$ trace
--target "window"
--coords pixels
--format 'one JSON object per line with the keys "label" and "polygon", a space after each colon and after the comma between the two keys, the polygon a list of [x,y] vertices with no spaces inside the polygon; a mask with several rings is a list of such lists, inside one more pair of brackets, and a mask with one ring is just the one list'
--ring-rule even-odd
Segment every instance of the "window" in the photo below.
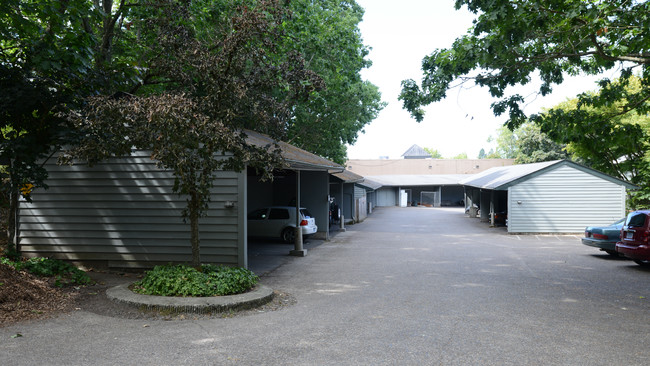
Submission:
{"label": "window", "polygon": [[270,211],[269,216],[269,220],[283,220],[288,219],[290,218],[288,210],[285,209],[273,208]]}
{"label": "window", "polygon": [[248,214],[248,219],[251,220],[262,220],[266,218],[266,214],[267,210],[266,208],[262,209],[259,209],[252,212]]}
{"label": "window", "polygon": [[640,227],[644,226],[647,215],[643,213],[638,213],[634,212],[629,214],[627,220],[626,225],[632,227]]}

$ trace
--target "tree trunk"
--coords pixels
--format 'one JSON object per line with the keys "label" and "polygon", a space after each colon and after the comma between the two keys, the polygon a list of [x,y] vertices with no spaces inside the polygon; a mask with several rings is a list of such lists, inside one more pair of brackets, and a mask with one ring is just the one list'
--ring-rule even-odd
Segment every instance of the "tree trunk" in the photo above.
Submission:
{"label": "tree trunk", "polygon": [[10,160],[9,165],[9,204],[7,223],[7,253],[13,255],[18,253],[16,233],[17,229],[18,199],[18,182],[16,176],[13,172],[13,169],[16,164],[14,160]]}
{"label": "tree trunk", "polygon": [[10,203],[9,208],[8,214],[7,237],[7,252],[12,254],[18,251],[16,243],[17,240],[16,235],[18,203],[18,195],[17,190],[13,188],[14,184],[11,184],[11,188],[9,194]]}
{"label": "tree trunk", "polygon": [[190,193],[189,214],[191,233],[191,238],[192,262],[192,266],[198,269],[201,265],[200,256],[200,250],[199,227],[199,205],[198,194],[195,192]]}

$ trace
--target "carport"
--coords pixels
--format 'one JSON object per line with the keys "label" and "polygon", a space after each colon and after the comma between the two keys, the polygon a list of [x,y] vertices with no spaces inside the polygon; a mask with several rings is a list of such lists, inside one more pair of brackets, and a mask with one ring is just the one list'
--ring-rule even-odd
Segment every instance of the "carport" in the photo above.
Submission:
{"label": "carport", "polygon": [[[190,226],[182,221],[182,212],[186,205],[186,197],[174,192],[175,179],[172,172],[158,166],[148,151],[134,150],[130,155],[108,159],[90,167],[80,160],[69,166],[59,166],[55,155],[43,163],[49,174],[47,181],[49,189],[38,188],[32,192],[33,202],[20,201],[16,243],[25,256],[43,256],[83,263],[96,268],[149,268],[159,264],[184,263],[191,261]],[[260,183],[255,170],[221,171],[215,174],[211,196],[204,216],[199,222],[201,241],[201,262],[246,267],[248,259],[247,212],[260,206],[277,204],[308,207],[315,217],[323,238],[328,236],[328,211],[329,173],[343,171],[341,166],[283,142],[275,142],[270,137],[251,131],[246,131],[248,143],[265,148],[279,146],[285,165],[275,172],[276,178],[273,182]],[[306,255],[301,241],[296,243],[292,255]]]}
{"label": "carport", "polygon": [[362,182],[356,184],[366,190],[366,197],[368,209],[368,214],[372,213],[372,211],[377,205],[378,200],[377,197],[377,190],[383,186],[381,184],[370,179],[365,178]]}
{"label": "carport", "polygon": [[606,225],[624,216],[625,210],[626,189],[635,189],[634,185],[595,170],[567,160],[545,162],[492,168],[461,181],[465,191],[465,200],[471,216],[476,215],[471,208],[478,205],[481,220],[488,221],[494,226],[494,212],[506,212],[508,217],[508,233],[573,233],[582,232],[587,225]]}
{"label": "carport", "polygon": [[356,184],[361,182],[365,179],[361,176],[346,170],[344,171],[331,174],[330,179],[330,197],[332,204],[339,207],[341,216],[339,220],[347,220],[358,221],[359,217],[357,208],[359,203],[358,193],[355,189]]}
{"label": "carport", "polygon": [[[273,172],[274,177],[273,181],[262,181],[259,174],[250,167],[247,172],[247,212],[262,207],[276,205],[302,207],[306,208],[314,215],[318,229],[315,239],[329,239],[329,197],[330,193],[329,180],[330,174],[342,172],[345,168],[333,162],[284,142],[278,142],[282,156],[288,166],[284,169],[280,169]],[[256,133],[249,133],[249,142],[258,146],[272,146],[275,142],[268,136]],[[290,254],[298,256],[305,256],[307,251],[303,246],[301,235],[296,235],[296,241],[293,249]]]}
{"label": "carport", "polygon": [[432,174],[430,175],[379,175],[366,177],[381,187],[377,189],[376,198],[377,206],[412,206],[423,205],[435,207],[448,206],[461,206],[464,198],[464,193],[463,188],[458,182],[470,176],[465,174]]}

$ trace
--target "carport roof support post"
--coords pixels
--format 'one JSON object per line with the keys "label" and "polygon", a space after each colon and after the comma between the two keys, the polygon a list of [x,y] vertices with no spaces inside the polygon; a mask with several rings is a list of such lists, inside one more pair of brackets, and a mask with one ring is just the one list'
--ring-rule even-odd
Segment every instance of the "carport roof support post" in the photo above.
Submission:
{"label": "carport roof support post", "polygon": [[296,223],[294,239],[294,250],[290,251],[290,255],[295,256],[303,257],[307,255],[307,250],[303,248],[302,229],[300,225],[301,221],[300,209],[301,203],[300,196],[301,190],[300,183],[301,177],[300,170],[296,170]]}
{"label": "carport roof support post", "polygon": [[495,226],[495,216],[494,197],[494,190],[491,190],[490,193],[490,226],[493,227]]}

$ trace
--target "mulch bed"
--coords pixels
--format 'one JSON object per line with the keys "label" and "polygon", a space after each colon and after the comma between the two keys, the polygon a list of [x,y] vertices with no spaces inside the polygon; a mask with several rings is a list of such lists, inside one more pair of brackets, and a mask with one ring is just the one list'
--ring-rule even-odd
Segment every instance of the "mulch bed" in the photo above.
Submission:
{"label": "mulch bed", "polygon": [[0,326],[4,326],[19,321],[33,319],[47,316],[55,312],[70,310],[73,306],[76,295],[74,291],[61,289],[54,287],[52,283],[23,271],[18,272],[11,267],[0,263]]}

